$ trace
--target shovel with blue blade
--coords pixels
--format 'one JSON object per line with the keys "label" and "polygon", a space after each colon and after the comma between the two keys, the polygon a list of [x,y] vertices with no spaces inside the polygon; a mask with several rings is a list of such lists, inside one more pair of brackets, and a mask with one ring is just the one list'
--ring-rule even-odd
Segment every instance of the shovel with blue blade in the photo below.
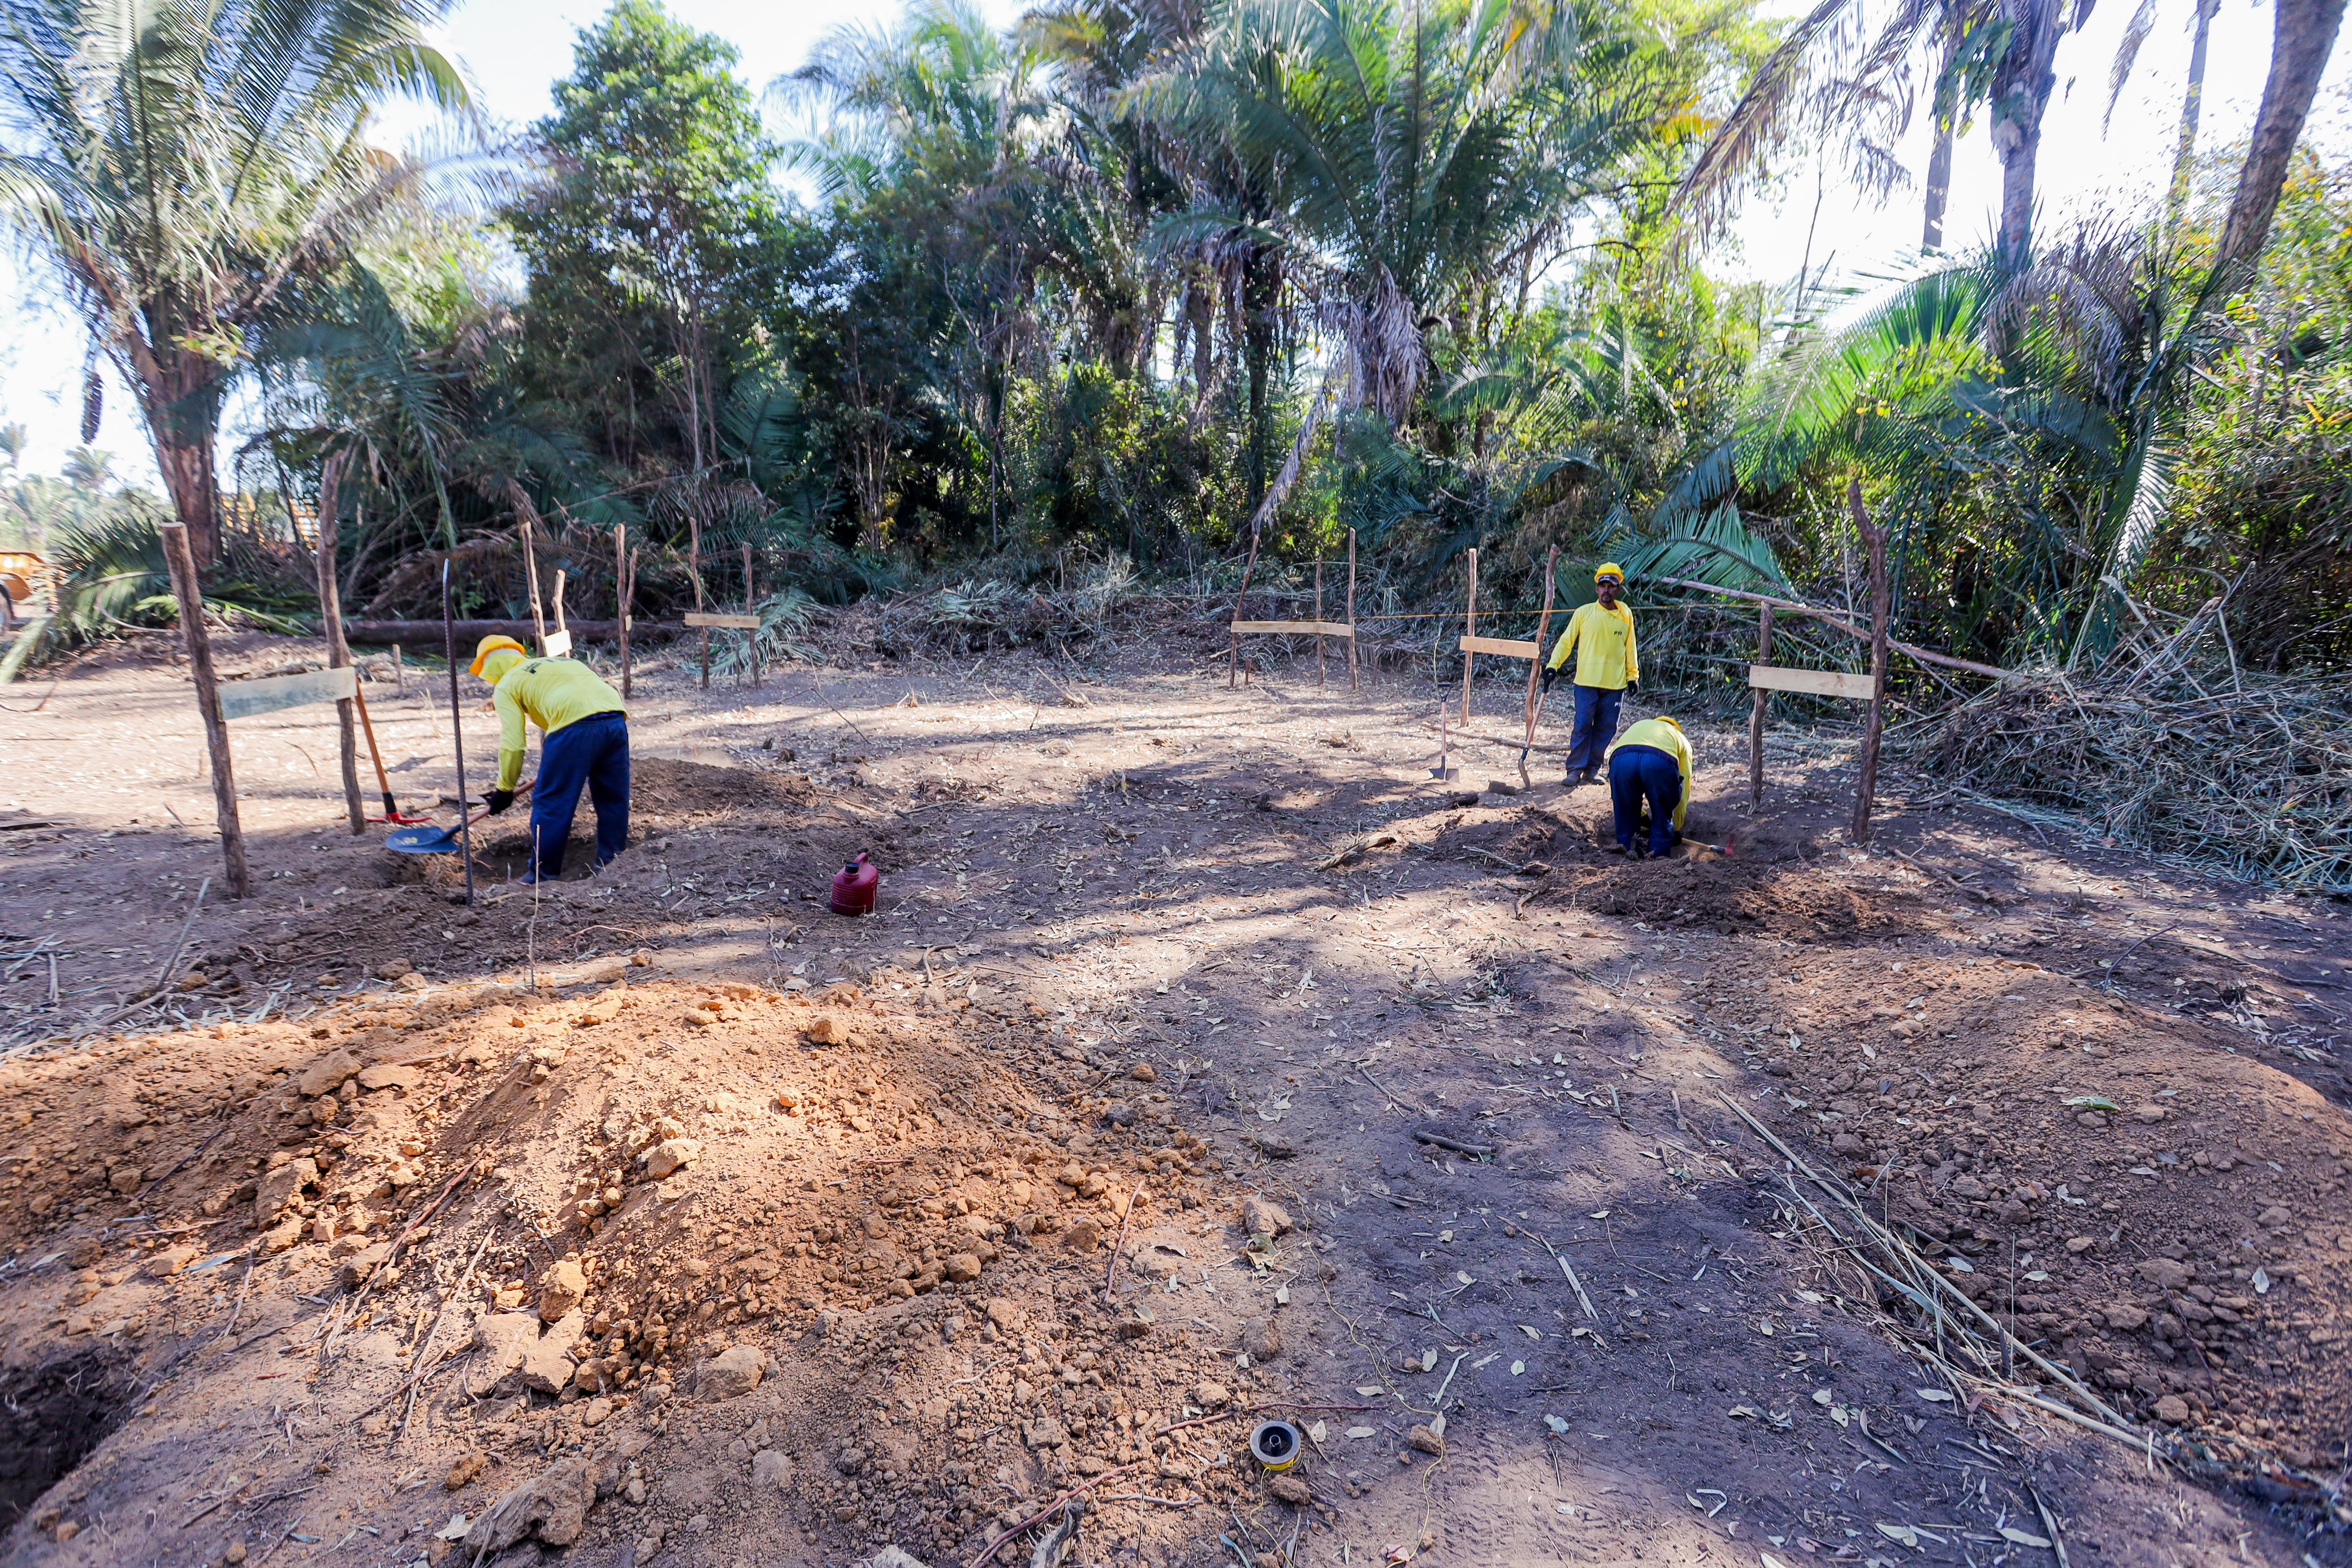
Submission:
{"label": "shovel with blue blade", "polygon": [[[395,852],[421,855],[460,852],[463,846],[462,832],[492,814],[485,808],[457,824],[444,828],[428,825],[401,827],[389,833],[384,841],[386,848]],[[527,799],[531,788],[527,785],[516,794],[518,802]]]}

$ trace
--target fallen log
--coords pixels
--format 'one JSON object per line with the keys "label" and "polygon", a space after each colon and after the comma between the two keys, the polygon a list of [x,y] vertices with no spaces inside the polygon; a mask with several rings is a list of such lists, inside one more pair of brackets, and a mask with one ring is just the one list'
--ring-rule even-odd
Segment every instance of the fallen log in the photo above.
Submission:
{"label": "fallen log", "polygon": [[[443,625],[437,621],[345,619],[344,627],[348,642],[375,645],[397,643],[423,648],[438,648],[443,636]],[[533,623],[527,620],[459,620],[453,622],[457,642],[467,647],[486,635],[506,635],[530,646],[534,634]],[[620,630],[617,620],[570,620],[566,627],[575,640],[616,640]],[[676,623],[635,617],[630,627],[634,635],[682,631]]]}

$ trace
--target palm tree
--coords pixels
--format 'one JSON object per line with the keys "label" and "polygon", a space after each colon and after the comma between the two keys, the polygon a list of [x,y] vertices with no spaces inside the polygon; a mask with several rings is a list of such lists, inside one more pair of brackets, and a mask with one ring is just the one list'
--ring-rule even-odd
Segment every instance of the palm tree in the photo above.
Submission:
{"label": "palm tree", "polygon": [[303,281],[335,266],[358,234],[417,180],[420,164],[371,146],[365,136],[373,104],[388,94],[405,93],[455,110],[467,102],[457,71],[425,40],[447,0],[0,0],[0,203],[32,246],[48,259],[97,346],[109,355],[140,404],[184,539],[163,538],[206,737],[230,893],[242,898],[250,888],[226,728],[211,698],[212,665],[197,572],[217,558],[221,544],[215,453],[220,406],[252,343]]}
{"label": "palm tree", "polygon": [[68,451],[61,469],[61,476],[79,489],[102,493],[113,481],[110,453],[86,446],[79,446]]}
{"label": "palm tree", "polygon": [[1773,156],[1796,142],[1811,141],[1839,152],[1855,185],[1882,201],[1909,179],[1895,151],[1897,140],[1909,129],[1922,76],[1928,91],[1932,132],[1923,202],[1923,249],[1941,249],[1954,143],[1974,110],[1986,99],[1995,63],[2014,34],[2000,0],[1901,0],[1872,35],[1864,0],[1818,0],[1760,66],[1683,178],[1675,198],[1710,229],[1728,220],[1745,186]]}
{"label": "palm tree", "polygon": [[[1001,528],[1004,429],[1014,361],[1033,334],[1028,304],[1043,242],[1058,225],[1039,219],[1041,129],[1052,108],[1043,88],[1046,56],[1038,35],[1000,33],[969,0],[912,0],[897,26],[838,26],[818,39],[803,67],[771,84],[770,98],[810,120],[810,133],[789,146],[786,156],[844,208],[872,201],[904,175],[957,192],[943,225],[919,237],[938,249],[949,293],[982,361],[971,382],[973,422],[986,434],[992,540]],[[889,453],[903,440],[890,374],[868,375],[866,362],[889,358],[889,335],[877,332],[878,350],[859,332],[848,340],[849,386],[857,413],[857,491],[868,530],[879,528]],[[1069,205],[1065,250],[1098,263],[1108,249],[1112,264],[1090,268],[1097,279],[1121,279],[1114,246],[1105,247],[1080,206]],[[1097,308],[1097,320],[1126,313]]]}
{"label": "palm tree", "polygon": [[[1325,329],[1343,346],[1342,407],[1369,406],[1391,428],[1413,414],[1428,361],[1423,334],[1437,315],[1555,242],[1574,212],[1604,194],[1650,109],[1634,69],[1622,89],[1599,85],[1624,58],[1614,37],[1587,34],[1581,15],[1565,5],[1401,4],[1396,0],[1228,0],[1204,18],[1199,37],[1124,95],[1127,110],[1160,127],[1171,141],[1228,161],[1239,180],[1199,183],[1192,209],[1157,225],[1157,238],[1172,249],[1228,235],[1279,244],[1285,278],[1314,300]],[[1230,199],[1236,188],[1265,203],[1262,214],[1237,207]]]}
{"label": "palm tree", "polygon": [[98,344],[131,386],[150,429],[161,474],[201,566],[217,559],[219,530],[214,451],[219,408],[256,333],[298,280],[333,263],[373,217],[416,180],[419,163],[373,148],[364,137],[373,103],[398,92],[458,110],[467,99],[457,70],[425,40],[449,0],[153,0],[133,8],[116,0],[0,0],[0,197],[20,230],[52,264]]}

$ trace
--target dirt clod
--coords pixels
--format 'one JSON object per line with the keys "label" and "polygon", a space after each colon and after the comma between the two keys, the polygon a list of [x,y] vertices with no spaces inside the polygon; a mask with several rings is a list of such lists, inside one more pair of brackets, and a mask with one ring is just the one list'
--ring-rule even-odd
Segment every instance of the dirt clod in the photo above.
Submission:
{"label": "dirt clod", "polygon": [[1292,1218],[1282,1206],[1264,1197],[1253,1196],[1244,1200],[1241,1210],[1241,1222],[1244,1233],[1273,1239],[1287,1235],[1293,1228]]}
{"label": "dirt clod", "polygon": [[565,1259],[553,1265],[543,1278],[540,1292],[539,1315],[543,1322],[555,1323],[580,1304],[586,1293],[587,1282],[583,1270],[576,1260]]}

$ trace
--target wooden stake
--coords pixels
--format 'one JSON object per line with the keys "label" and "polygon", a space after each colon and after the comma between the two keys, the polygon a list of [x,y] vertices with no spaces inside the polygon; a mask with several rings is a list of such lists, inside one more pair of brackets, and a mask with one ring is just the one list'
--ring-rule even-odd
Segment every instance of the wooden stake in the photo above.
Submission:
{"label": "wooden stake", "polygon": [[[1464,638],[1475,637],[1475,608],[1478,586],[1478,550],[1474,547],[1467,551],[1467,576],[1468,594],[1465,611]],[[1475,655],[1465,649],[1463,653],[1464,668],[1461,709],[1461,721],[1466,725],[1470,718],[1471,685]]]}
{"label": "wooden stake", "polygon": [[448,560],[445,556],[441,580],[445,648],[457,782],[459,827],[464,870],[465,899],[469,907],[475,903],[475,892],[470,838],[471,816],[467,796],[463,743],[462,720]]}
{"label": "wooden stake", "polygon": [[[1769,698],[1769,693],[1759,688],[1753,693],[1748,735],[1750,771],[1750,813],[1759,807],[1764,787],[1764,766],[1763,741]],[[1760,610],[1757,663],[1767,664],[1769,660],[1774,625],[1774,607],[1767,602]]]}
{"label": "wooden stake", "polygon": [[[699,569],[699,521],[689,514],[689,570],[695,599],[695,606],[698,613],[705,610],[705,593]],[[712,642],[710,629],[706,626],[700,630],[700,653],[701,656],[700,686],[707,691],[709,682]]]}
{"label": "wooden stake", "polygon": [[1356,529],[1350,528],[1349,534],[1349,562],[1347,619],[1351,634],[1348,641],[1347,653],[1351,693],[1358,689],[1358,656],[1355,632],[1356,566]]}
{"label": "wooden stake", "polygon": [[1523,788],[1530,782],[1525,761],[1534,741],[1539,713],[1540,674],[1543,667],[1545,644],[1555,593],[1558,547],[1554,545],[1548,550],[1541,610],[1535,639],[1536,657],[1531,661],[1525,699],[1526,742],[1519,756],[1518,769]]}
{"label": "wooden stake", "polygon": [[395,697],[404,697],[404,664],[402,645],[396,643],[391,645],[392,662],[395,678]]}
{"label": "wooden stake", "polygon": [[[756,616],[756,593],[753,574],[752,548],[747,541],[741,548],[746,598],[744,613]],[[748,662],[751,685],[756,687],[759,684],[757,630],[748,632]]]}
{"label": "wooden stake", "polygon": [[562,632],[567,630],[565,622],[564,595],[566,581],[566,571],[559,567],[556,573],[551,605],[556,632]]}
{"label": "wooden stake", "polygon": [[[1314,619],[1318,623],[1322,622],[1324,608],[1323,578],[1324,563],[1319,554],[1315,565],[1315,607]],[[1326,640],[1319,632],[1316,639],[1318,690],[1326,686],[1326,672],[1325,660]]]}
{"label": "wooden stake", "polygon": [[[1259,534],[1254,528],[1242,581],[1237,596],[1233,620],[1237,623],[1243,617],[1247,591],[1259,546]],[[1240,681],[1242,666],[1239,657],[1240,633],[1236,631],[1230,633],[1229,674],[1229,690]]]}
{"label": "wooden stake", "polygon": [[[341,669],[352,664],[341,614],[337,566],[337,517],[340,481],[349,454],[340,449],[325,458],[320,475],[315,566],[322,630],[328,647],[328,666]],[[341,768],[351,834],[364,835],[366,824],[357,766],[354,699],[337,700]]]}
{"label": "wooden stake", "polygon": [[1884,525],[1874,522],[1864,509],[1858,476],[1849,482],[1849,508],[1867,548],[1871,593],[1871,674],[1873,688],[1862,748],[1852,836],[1856,844],[1868,843],[1883,727],[1888,658],[1891,608],[1886,558],[1887,535]]}
{"label": "wooden stake", "polygon": [[216,816],[231,896],[242,899],[250,894],[250,878],[236,799],[227,729],[219,713],[216,679],[205,623],[199,579],[185,525],[175,521],[158,524],[205,734],[206,752],[215,799]]}
{"label": "wooden stake", "polygon": [[520,521],[519,530],[525,560],[528,591],[537,653],[543,656],[545,653],[546,630],[536,570],[535,551],[532,525],[527,517]]}
{"label": "wooden stake", "polygon": [[626,701],[631,694],[631,667],[629,636],[633,582],[630,559],[625,538],[625,525],[615,525],[614,531],[616,579],[616,608],[622,680],[622,694]]}

